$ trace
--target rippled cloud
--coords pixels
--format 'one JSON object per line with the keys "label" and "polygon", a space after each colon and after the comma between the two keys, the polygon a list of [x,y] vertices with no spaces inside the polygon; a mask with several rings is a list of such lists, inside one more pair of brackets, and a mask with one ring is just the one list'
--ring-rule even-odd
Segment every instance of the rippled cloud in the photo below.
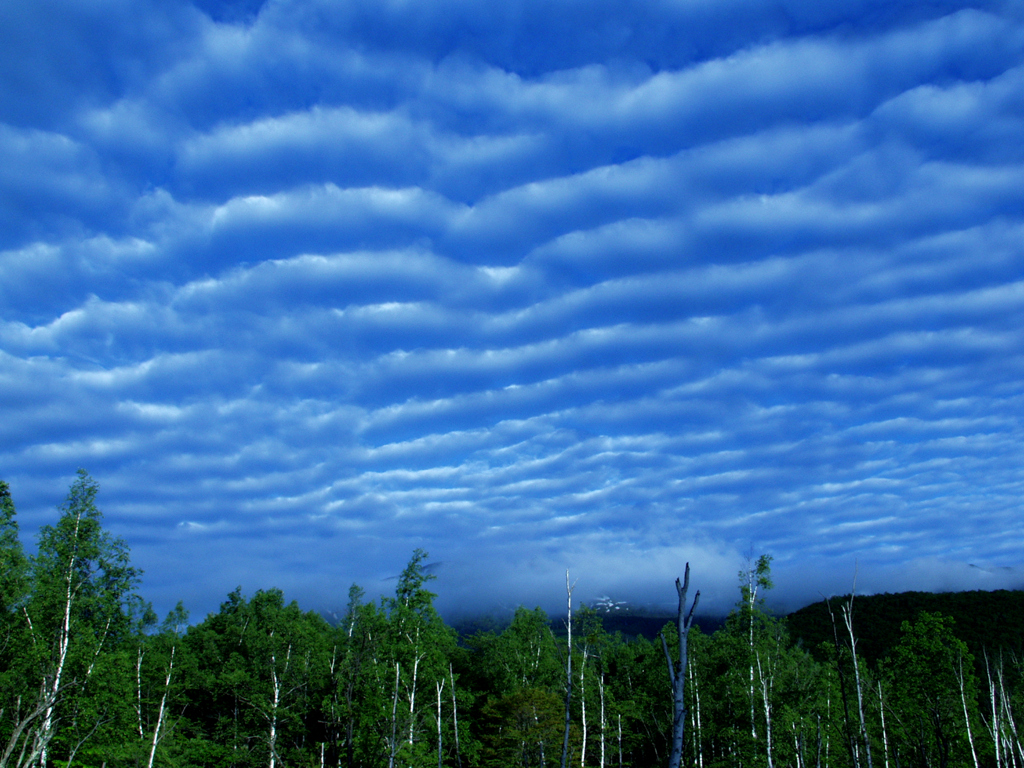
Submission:
{"label": "rippled cloud", "polygon": [[281,587],[313,607],[337,606],[352,581],[381,593],[418,545],[437,561],[439,602],[448,612],[540,603],[555,610],[566,565],[579,575],[581,594],[668,605],[672,580],[690,560],[709,611],[729,608],[745,555],[774,554],[780,608],[857,585],[866,591],[1020,586],[1024,349],[1024,18],[1008,3],[892,3],[614,2],[416,3],[175,0],[169,3],[73,3],[56,15],[47,3],[6,11],[3,26],[18,39],[0,57],[0,475],[11,484],[26,536],[49,520],[79,465],[100,480],[105,518],[146,572],[144,592],[164,611],[181,597],[199,616],[234,588]]}

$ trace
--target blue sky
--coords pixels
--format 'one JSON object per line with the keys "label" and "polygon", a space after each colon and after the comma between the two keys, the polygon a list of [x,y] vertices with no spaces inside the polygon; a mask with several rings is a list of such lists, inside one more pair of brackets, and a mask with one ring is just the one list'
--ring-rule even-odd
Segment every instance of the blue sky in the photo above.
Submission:
{"label": "blue sky", "polygon": [[561,603],[567,565],[579,579],[578,595],[670,604],[686,560],[709,611],[730,606],[745,555],[772,552],[780,606],[859,586],[862,591],[1020,586],[1024,529],[1024,9],[1019,2],[664,0],[438,0],[42,1],[0,5],[0,475],[12,486],[26,540],[50,520],[79,466],[99,480],[105,518],[146,572],[143,592],[164,612],[179,598],[199,617],[233,589],[277,586],[310,607],[341,605],[350,582],[385,592],[416,546],[430,550],[443,609]]}

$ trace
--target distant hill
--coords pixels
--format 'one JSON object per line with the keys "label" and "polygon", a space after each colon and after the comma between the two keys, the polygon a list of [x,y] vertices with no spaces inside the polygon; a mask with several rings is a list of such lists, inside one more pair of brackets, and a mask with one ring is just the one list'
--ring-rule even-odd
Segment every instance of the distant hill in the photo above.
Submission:
{"label": "distant hill", "polygon": [[[604,614],[602,618],[604,629],[611,633],[619,632],[624,636],[628,638],[640,636],[650,639],[656,638],[666,624],[674,624],[678,618],[674,615]],[[725,622],[725,617],[701,616],[694,616],[694,623],[706,634],[711,634],[723,626]]]}
{"label": "distant hill", "polygon": [[[604,630],[612,634],[620,633],[626,638],[644,637],[649,640],[657,638],[659,634],[666,624],[675,623],[676,615],[649,613],[638,611],[623,611],[619,612],[600,614]],[[499,634],[508,624],[508,620],[500,620],[492,616],[482,616],[455,620],[452,625],[460,637],[467,638],[476,633],[491,631]],[[693,622],[706,634],[711,634],[722,627],[725,622],[725,617],[697,615]],[[550,618],[550,626],[555,636],[563,636],[565,633],[564,616]]]}
{"label": "distant hill", "polygon": [[[1000,590],[938,593],[917,592],[889,593],[856,597],[854,603],[854,630],[858,640],[858,653],[873,666],[900,640],[902,621],[913,621],[921,611],[936,612],[955,619],[954,633],[966,642],[979,661],[983,649],[1024,651],[1024,591]],[[819,648],[822,642],[833,643],[833,630],[826,603],[820,600],[785,616],[792,638],[823,661],[826,655]],[[675,616],[641,608],[626,607],[622,610],[600,612],[604,630],[629,638],[642,637],[655,640],[664,626],[675,621]],[[463,639],[481,631],[502,632],[509,620],[488,615],[454,621],[453,626]],[[694,622],[706,634],[711,634],[725,625],[725,617],[697,615]],[[849,596],[840,596],[830,599],[841,632],[845,634],[840,606]],[[564,634],[564,617],[550,617],[552,631],[559,636]]]}
{"label": "distant hill", "polygon": [[[902,621],[912,621],[921,611],[936,612],[955,619],[954,633],[966,643],[977,657],[983,649],[993,650],[1001,648],[1019,650],[1024,644],[1024,591],[997,590],[941,593],[911,592],[858,596],[854,599],[853,620],[854,632],[858,639],[858,651],[872,666],[900,641]],[[833,642],[833,629],[826,602],[820,601],[789,614],[787,618],[791,636],[817,655],[820,642]],[[845,632],[840,605],[847,597],[831,598],[832,607],[841,632]]]}

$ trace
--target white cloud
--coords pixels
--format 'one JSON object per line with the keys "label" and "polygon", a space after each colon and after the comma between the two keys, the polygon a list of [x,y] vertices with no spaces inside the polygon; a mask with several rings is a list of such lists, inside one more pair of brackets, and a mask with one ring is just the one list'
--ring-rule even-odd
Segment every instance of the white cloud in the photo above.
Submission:
{"label": "white cloud", "polygon": [[[48,65],[11,81],[27,101],[0,128],[7,239],[0,254],[0,456],[28,526],[44,520],[75,465],[84,464],[101,480],[108,518],[171,605],[180,596],[174,570],[199,557],[216,563],[191,595],[206,608],[231,587],[285,586],[327,600],[317,583],[381,585],[419,544],[437,556],[449,604],[470,599],[481,561],[498,571],[492,600],[514,602],[557,587],[568,563],[592,592],[655,600],[689,558],[710,606],[729,607],[743,551],[771,549],[785,580],[833,589],[846,565],[865,563],[865,583],[881,584],[907,563],[906,584],[937,585],[951,560],[997,566],[1020,554],[1003,532],[1018,528],[1022,349],[1020,86],[1024,34],[1008,11],[892,6],[866,21],[855,4],[788,6],[785,17],[759,3],[595,5],[583,19],[568,4],[522,2],[504,9],[458,0],[440,5],[267,3],[253,19],[212,19],[186,5],[144,10],[139,27],[81,47],[82,7],[59,38],[91,53],[81,77],[41,49]],[[953,568],[955,584],[982,583],[974,571]],[[119,4],[102,30],[120,26],[128,9]],[[532,32],[516,16],[545,22]]]}

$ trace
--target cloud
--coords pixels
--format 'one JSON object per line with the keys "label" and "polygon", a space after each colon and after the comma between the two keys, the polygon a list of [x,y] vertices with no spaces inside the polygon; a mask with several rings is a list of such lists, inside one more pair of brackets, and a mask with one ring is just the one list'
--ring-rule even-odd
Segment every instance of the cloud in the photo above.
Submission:
{"label": "cloud", "polygon": [[[864,589],[1015,584],[1018,522],[1022,349],[1020,87],[1024,47],[1020,15],[1000,3],[748,2],[551,3],[272,3],[213,3],[127,6],[5,11],[21,42],[0,55],[0,144],[3,238],[0,249],[0,456],[26,530],[49,520],[77,465],[99,478],[109,526],[128,540],[159,608],[186,596],[199,616],[233,587],[279,587],[329,607],[353,580],[382,593],[417,545],[432,551],[445,610],[536,602],[558,610],[566,564],[580,577],[580,593],[659,603],[689,559],[709,610],[728,610],[745,553],[773,552],[783,603],[843,590],[859,566]],[[186,584],[179,575],[199,558],[211,567]],[[493,588],[481,595],[479,573],[487,566]]]}

